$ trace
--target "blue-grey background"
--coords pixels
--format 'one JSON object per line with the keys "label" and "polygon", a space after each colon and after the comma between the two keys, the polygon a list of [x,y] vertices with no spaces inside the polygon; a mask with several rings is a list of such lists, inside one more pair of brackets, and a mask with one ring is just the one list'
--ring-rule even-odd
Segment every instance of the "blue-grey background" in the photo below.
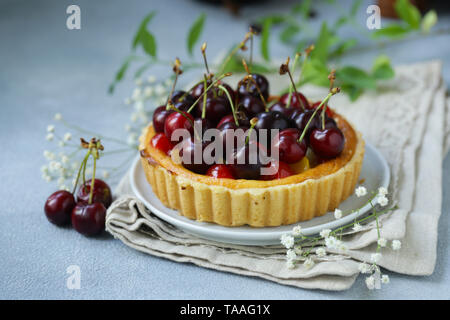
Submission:
{"label": "blue-grey background", "polygon": [[[137,299],[211,299],[404,299],[450,299],[448,212],[450,208],[450,156],[444,162],[442,217],[439,226],[438,258],[434,274],[427,277],[413,277],[386,272],[391,276],[391,284],[378,291],[369,291],[365,288],[364,277],[360,277],[349,291],[341,292],[309,291],[281,285],[259,279],[214,271],[187,264],[176,263],[137,252],[106,235],[97,239],[86,238],[69,228],[58,228],[48,223],[43,211],[44,200],[56,187],[41,180],[40,166],[45,163],[43,151],[52,145],[45,140],[47,124],[54,123],[53,116],[58,111],[67,119],[85,128],[120,138],[127,137],[123,127],[129,118],[130,110],[123,105],[124,98],[129,96],[134,84],[130,77],[118,87],[116,93],[111,96],[106,93],[107,87],[125,56],[130,52],[131,40],[143,16],[152,10],[159,11],[150,26],[157,39],[159,56],[170,60],[177,56],[185,58],[185,40],[187,29],[201,11],[208,15],[203,41],[208,39],[208,54],[213,57],[241,38],[249,22],[262,15],[289,10],[294,1],[267,1],[262,4],[245,6],[238,19],[222,8],[202,2],[187,0],[143,1],[9,1],[1,0],[0,5],[0,134],[0,298],[51,299],[71,298],[82,299],[114,299],[118,298]],[[450,38],[448,33],[436,36],[406,41],[373,51],[356,53],[344,59],[369,69],[373,58],[382,51],[390,56],[395,65],[436,58],[444,62],[444,79],[450,85]],[[66,7],[72,3],[81,6],[81,30],[70,31],[66,27]],[[77,264],[81,269],[81,290],[69,290],[66,286],[66,267]],[[336,17],[336,10],[318,1],[314,6],[321,20]],[[439,12],[439,27],[450,27],[450,14],[448,10]],[[281,47],[272,46],[272,57],[283,57],[290,53]],[[365,9],[371,1],[366,1],[358,13],[361,24],[365,22]],[[156,72],[163,76],[170,70],[164,68]],[[345,12],[350,2],[340,1]]]}

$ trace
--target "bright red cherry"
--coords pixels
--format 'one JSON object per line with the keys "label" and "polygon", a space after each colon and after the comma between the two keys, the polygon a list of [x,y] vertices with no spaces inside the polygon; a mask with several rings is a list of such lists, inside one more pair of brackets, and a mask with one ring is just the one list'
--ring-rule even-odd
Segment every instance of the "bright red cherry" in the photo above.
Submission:
{"label": "bright red cherry", "polygon": [[165,153],[165,154],[169,154],[173,147],[173,145],[172,144],[164,133],[157,133],[151,140],[151,145],[155,148]]}
{"label": "bright red cherry", "polygon": [[60,226],[67,224],[70,220],[70,216],[72,211],[75,206],[75,200],[73,194],[64,190],[60,190],[55,192],[49,196],[45,203],[44,209],[47,219],[52,223]]}
{"label": "bright red cherry", "polygon": [[101,233],[105,228],[106,207],[103,204],[98,202],[95,202],[91,204],[82,203],[78,203],[73,209],[71,214],[71,218],[72,224],[75,230],[84,235],[89,236],[93,236]]}
{"label": "bright red cherry", "polygon": [[222,178],[235,179],[233,173],[233,172],[229,165],[223,164],[215,164],[210,167],[205,175],[210,176],[216,178]]}
{"label": "bright red cherry", "polygon": [[345,143],[345,139],[343,134],[340,129],[336,128],[327,128],[323,130],[321,129],[314,129],[311,133],[309,140],[310,146],[316,155],[322,158],[333,158],[339,155],[342,151]]}
{"label": "bright red cherry", "polygon": [[[295,92],[292,92],[291,97],[291,101],[290,106],[291,106],[298,109],[303,109],[302,107],[303,105],[305,109],[310,109],[309,104],[307,98],[301,93],[299,92],[298,91],[296,95]],[[283,103],[285,105],[287,105],[289,100],[289,93],[285,93],[287,94],[282,95],[279,101]]]}
{"label": "bright red cherry", "polygon": [[[108,208],[112,202],[112,195],[110,187],[102,180],[96,178],[95,180],[93,194],[92,202],[95,203],[99,202],[103,204],[105,208]],[[91,187],[91,179],[87,180],[85,184],[80,186],[78,190],[77,197],[77,203],[83,203],[87,204],[89,200],[90,193]]]}
{"label": "bright red cherry", "polygon": [[169,115],[166,119],[164,126],[164,132],[168,139],[172,142],[180,142],[182,139],[181,135],[178,139],[172,139],[173,132],[178,129],[184,129],[188,130],[191,135],[193,132],[193,123],[194,119],[192,115],[188,113],[184,112],[174,112]]}
{"label": "bright red cherry", "polygon": [[292,135],[279,135],[278,138],[276,137],[272,143],[272,157],[278,151],[279,160],[288,163],[295,163],[301,160],[306,155],[307,147],[306,143],[305,143],[304,139],[300,142]]}
{"label": "bright red cherry", "polygon": [[217,128],[220,128],[223,124],[231,122],[234,122],[234,118],[232,114],[230,114],[225,116],[221,119],[220,120],[217,125]]}
{"label": "bright red cherry", "polygon": [[301,134],[300,130],[299,130],[296,128],[288,128],[281,131],[280,130],[279,137],[284,136],[290,136],[297,140],[300,138]]}
{"label": "bright red cherry", "polygon": [[164,124],[166,119],[170,114],[174,112],[173,110],[166,110],[166,106],[158,106],[160,107],[156,108],[153,114],[153,126],[156,132],[164,132]]}
{"label": "bright red cherry", "polygon": [[275,173],[266,175],[261,175],[261,179],[264,180],[271,180],[280,179],[288,177],[292,175],[294,175],[294,173],[288,164],[284,162],[280,161],[271,161],[268,167],[273,169],[271,170],[276,171]]}

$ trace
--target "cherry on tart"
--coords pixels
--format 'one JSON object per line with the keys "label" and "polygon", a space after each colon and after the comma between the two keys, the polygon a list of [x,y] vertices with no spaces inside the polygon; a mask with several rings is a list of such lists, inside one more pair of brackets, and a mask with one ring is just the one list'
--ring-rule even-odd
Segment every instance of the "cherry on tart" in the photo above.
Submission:
{"label": "cherry on tart", "polygon": [[[205,82],[201,81],[192,88],[189,92],[189,93],[196,101],[203,93],[205,88],[204,87],[204,83]],[[207,87],[212,84],[212,82],[211,80],[207,80]]]}
{"label": "cherry on tart", "polygon": [[156,132],[164,132],[164,124],[166,119],[170,114],[174,112],[174,110],[167,110],[166,106],[158,106],[160,107],[156,108],[153,114],[153,126]]}
{"label": "cherry on tart", "polygon": [[261,155],[265,155],[265,148],[258,143],[252,140],[236,151],[234,155],[232,165],[234,175],[237,179],[258,180],[261,174],[261,169],[263,165],[261,162]]}
{"label": "cherry on tart", "polygon": [[[205,174],[209,166],[209,165],[204,162],[203,156],[204,150],[210,142],[202,141],[197,141],[193,138],[189,138],[191,139],[186,139],[182,141],[181,150],[180,148],[179,154],[183,166],[187,169],[193,172],[200,174]],[[199,153],[199,156],[195,157],[195,153]]]}
{"label": "cherry on tart", "polygon": [[163,152],[168,155],[172,149],[173,147],[172,143],[170,141],[164,133],[157,133],[151,140],[151,145],[157,149],[162,151]]}
{"label": "cherry on tart", "polygon": [[263,102],[259,99],[258,98],[248,94],[244,94],[246,95],[241,95],[237,108],[238,111],[240,111],[244,112],[246,116],[250,119],[258,114],[263,112],[265,111],[265,107]]}
{"label": "cherry on tart", "polygon": [[[210,123],[216,124],[225,116],[231,112],[229,102],[227,98],[222,96],[218,96],[216,97],[211,97],[207,98],[205,108],[205,118],[212,122]],[[203,106],[203,102],[201,101],[195,106],[195,113],[198,117],[202,117]]]}
{"label": "cherry on tart", "polygon": [[[330,106],[327,106],[326,111],[325,111],[327,116],[331,118],[333,117],[333,111],[328,107]],[[321,101],[318,101],[314,103],[315,104],[310,105],[309,109],[313,110],[317,108],[321,103]]]}
{"label": "cherry on tart", "polygon": [[232,169],[229,165],[223,164],[217,164],[213,165],[207,170],[206,175],[211,177],[223,179],[221,178],[234,179],[234,175]]}
{"label": "cherry on tart", "polygon": [[[302,93],[298,92],[297,93],[293,92],[291,93],[290,106],[291,107],[303,110],[303,106],[305,109],[310,109],[309,103],[307,99]],[[280,97],[279,101],[285,105],[288,105],[289,97],[289,93],[285,93]]]}
{"label": "cherry on tart", "polygon": [[71,216],[72,225],[76,231],[86,236],[93,236],[101,233],[105,228],[106,207],[102,203],[98,202],[94,202],[90,204],[84,203],[78,203],[73,209]]}
{"label": "cherry on tart", "polygon": [[345,138],[340,129],[336,128],[327,128],[323,129],[314,129],[311,133],[309,138],[309,142],[311,147],[315,154],[321,158],[329,159],[338,156],[342,151],[344,147],[345,142]]}
{"label": "cherry on tart", "polygon": [[182,139],[182,137],[172,139],[173,132],[178,129],[187,129],[192,135],[193,129],[193,123],[194,119],[192,115],[186,112],[172,112],[166,119],[164,126],[164,133],[170,141],[174,142],[180,142]]}
{"label": "cherry on tart", "polygon": [[275,111],[283,113],[287,118],[292,120],[294,118],[303,111],[297,108],[291,107],[288,108],[284,103],[280,102],[276,102],[276,103],[272,105],[269,109],[271,111]]}
{"label": "cherry on tart", "polygon": [[[99,202],[103,204],[107,209],[112,202],[112,195],[111,190],[107,183],[100,179],[96,178],[94,183],[93,194],[92,202]],[[91,186],[92,182],[91,179],[86,181],[86,183],[80,186],[78,190],[77,197],[77,203],[88,203],[91,190]]]}
{"label": "cherry on tart", "polygon": [[304,138],[300,143],[294,136],[290,135],[278,135],[278,137],[275,137],[272,143],[272,155],[274,155],[274,152],[277,153],[280,160],[289,164],[295,163],[301,160],[306,155],[307,147],[306,142],[305,144]]}
{"label": "cherry on tart", "polygon": [[274,160],[270,162],[268,167],[272,169],[276,173],[265,175],[261,175],[262,180],[270,180],[281,179],[294,175],[294,173],[290,166],[286,163],[281,161],[276,161]]}
{"label": "cherry on tart", "polygon": [[237,89],[238,97],[240,98],[246,95],[250,95],[259,99],[260,99],[260,91],[263,98],[267,101],[269,94],[269,83],[266,77],[262,75],[258,74],[252,74],[253,81],[247,77],[238,82]]}
{"label": "cherry on tart", "polygon": [[68,224],[70,221],[70,216],[72,211],[76,204],[73,194],[67,191],[63,190],[59,190],[50,195],[46,201],[44,206],[44,210],[47,218],[50,222],[56,225],[60,226]]}

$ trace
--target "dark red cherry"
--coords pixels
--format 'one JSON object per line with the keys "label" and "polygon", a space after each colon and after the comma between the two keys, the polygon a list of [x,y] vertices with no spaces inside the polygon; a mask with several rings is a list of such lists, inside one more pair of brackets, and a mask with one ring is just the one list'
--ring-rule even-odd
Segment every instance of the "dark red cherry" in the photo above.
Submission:
{"label": "dark red cherry", "polygon": [[185,168],[193,172],[200,174],[205,174],[209,166],[210,165],[206,164],[203,158],[203,153],[206,146],[211,142],[202,141],[198,141],[192,138],[183,140],[179,154],[181,158],[182,163]]}
{"label": "dark red cherry", "polygon": [[[303,106],[305,110],[310,109],[309,104],[307,98],[301,93],[299,92],[298,91],[296,95],[295,92],[292,92],[291,97],[291,101],[290,106],[295,107],[293,108],[301,109],[303,110],[302,106]],[[281,96],[279,101],[281,102],[285,105],[287,105],[289,100],[289,93],[287,93]]]}
{"label": "dark red cherry", "polygon": [[275,173],[266,174],[262,174],[261,177],[262,180],[271,180],[280,179],[288,177],[292,175],[294,175],[294,173],[290,167],[287,163],[280,161],[276,161],[274,160],[269,163],[268,168],[269,169],[270,168]]}
{"label": "dark red cherry", "polygon": [[174,142],[179,142],[183,139],[181,136],[177,139],[172,136],[176,129],[183,129],[187,130],[189,134],[193,134],[193,123],[194,119],[192,115],[188,113],[184,112],[174,112],[168,116],[165,122],[164,127],[164,132],[171,142],[176,143]]}
{"label": "dark red cherry", "polygon": [[[233,122],[226,122],[219,127],[220,134],[220,138],[223,143],[223,154],[225,157],[228,150],[228,153],[238,148],[239,147],[244,145],[245,141],[246,134],[248,127],[242,126],[238,126]],[[232,156],[229,153],[228,156]],[[228,145],[228,149],[227,148]]]}
{"label": "dark red cherry", "polygon": [[174,146],[172,144],[164,133],[157,133],[156,135],[152,137],[151,141],[151,145],[155,148],[163,152],[168,155]]}
{"label": "dark red cherry", "polygon": [[[327,108],[325,112],[328,117],[332,118],[334,115],[334,113],[332,109],[328,106],[327,107]],[[316,102],[308,108],[313,110],[317,108],[321,103],[321,101],[317,101],[319,102]]]}
{"label": "dark red cherry", "polygon": [[326,159],[337,157],[342,151],[344,147],[345,142],[345,138],[340,129],[336,128],[327,128],[323,130],[321,129],[314,129],[311,133],[309,140],[310,146],[316,155],[322,158],[328,158]]}
{"label": "dark red cherry", "polygon": [[302,112],[302,110],[297,108],[291,107],[287,108],[282,102],[276,102],[276,103],[272,105],[269,109],[271,111],[275,111],[283,113],[287,119],[291,120],[290,126],[292,127],[296,127],[295,123],[294,123],[293,119]]}
{"label": "dark red cherry", "polygon": [[[216,97],[208,97],[206,101],[205,112],[205,118],[212,122],[210,123],[216,124],[225,116],[231,111],[229,103],[227,98],[222,96],[218,96]],[[203,103],[201,102],[196,105],[195,109],[195,113],[197,117],[202,117]]]}
{"label": "dark red cherry", "polygon": [[305,143],[304,139],[300,142],[292,135],[280,135],[277,137],[275,137],[272,143],[272,157],[278,153],[279,160],[288,163],[295,163],[301,160],[306,155],[307,147],[306,143]]}
{"label": "dark red cherry", "polygon": [[[236,100],[236,95],[235,91],[231,88],[231,86],[225,83],[221,83],[221,84],[227,91],[230,96],[230,97],[234,104]],[[217,95],[224,97],[228,102],[229,100],[225,92],[223,92],[223,90],[219,88],[214,88],[216,95]]]}
{"label": "dark red cherry", "polygon": [[217,128],[220,128],[223,124],[231,122],[234,122],[235,121],[233,115],[231,114],[225,116],[221,119],[220,120],[217,125]]}
{"label": "dark red cherry", "polygon": [[58,190],[49,196],[45,203],[44,208],[45,213],[47,218],[50,222],[59,226],[67,224],[70,220],[70,216],[72,211],[75,206],[75,200],[73,194],[67,191],[63,190]]}
{"label": "dark red cherry", "polygon": [[[98,202],[103,204],[107,209],[112,202],[112,195],[111,190],[107,183],[102,180],[96,178],[95,180],[93,194],[92,202]],[[85,184],[80,186],[78,190],[77,197],[77,203],[88,203],[91,187],[91,179],[85,182]]]}
{"label": "dark red cherry", "polygon": [[[271,129],[277,129],[281,131],[291,126],[291,122],[280,112],[274,111],[270,111],[268,112],[264,112],[257,115],[257,121],[255,127],[256,133],[257,131],[259,141],[265,146],[269,146],[271,141],[273,137]],[[264,137],[262,129],[266,129],[266,136],[265,134],[266,139],[262,138]]]}
{"label": "dark red cherry", "polygon": [[260,95],[259,90],[266,101],[268,100],[269,94],[269,83],[266,77],[262,75],[258,74],[252,74],[253,80],[246,78],[242,79],[238,84],[237,89],[239,99],[240,98],[248,94],[259,99],[260,99]]}
{"label": "dark red cherry", "polygon": [[209,129],[214,128],[214,124],[208,119],[196,118],[194,121],[194,128],[195,132],[199,135],[196,137],[203,137],[204,133]]}
{"label": "dark red cherry", "polygon": [[233,171],[232,170],[230,166],[225,164],[215,164],[210,167],[207,171],[206,175],[209,176],[216,178],[221,178],[234,179]]}
{"label": "dark red cherry", "polygon": [[[308,123],[313,114],[313,110],[308,110],[304,112],[303,112],[296,116],[293,120],[296,125],[297,128],[302,132]],[[318,113],[316,113],[316,114],[312,120],[309,125],[306,133],[305,136],[308,143],[308,138],[313,129],[318,128],[321,124],[319,118],[320,118]]]}
{"label": "dark red cherry", "polygon": [[102,203],[96,202],[91,204],[82,203],[78,203],[73,209],[71,214],[71,218],[72,224],[75,230],[82,234],[86,236],[93,236],[99,234],[105,229],[105,225],[106,209]]}
{"label": "dark red cherry", "polygon": [[279,136],[290,136],[297,140],[300,138],[301,134],[300,130],[299,130],[296,128],[290,128],[280,131]]}
{"label": "dark red cherry", "polygon": [[247,117],[247,118],[251,119],[252,118],[258,114],[265,111],[265,107],[263,103],[260,99],[257,98],[247,94],[248,95],[242,95],[239,100],[239,102],[237,106],[237,110],[240,112],[244,112]]}
{"label": "dark red cherry", "polygon": [[160,107],[156,108],[153,114],[153,126],[156,132],[164,132],[164,124],[166,119],[170,114],[174,112],[173,110],[166,110],[166,106],[158,106]]}
{"label": "dark red cherry", "polygon": [[234,175],[237,179],[258,180],[261,174],[261,169],[263,165],[263,159],[267,156],[265,148],[260,144],[252,140],[249,143],[238,149],[234,156],[232,164],[233,171]]}
{"label": "dark red cherry", "polygon": [[171,99],[173,103],[181,102],[185,102],[189,105],[191,105],[194,103],[195,99],[189,94],[184,91],[180,90],[175,90],[177,91],[174,91],[171,97]]}
{"label": "dark red cherry", "polygon": [[[250,126],[250,122],[246,115],[243,113],[238,113],[236,116],[237,119],[240,126],[248,127]],[[216,128],[220,128],[223,124],[231,122],[235,122],[234,118],[232,114],[231,114],[224,116],[219,122]]]}
{"label": "dark red cherry", "polygon": [[[204,90],[204,83],[205,82],[201,81],[190,90],[190,95],[196,100],[203,94]],[[211,80],[207,80],[207,88],[210,84],[211,86],[212,81]]]}

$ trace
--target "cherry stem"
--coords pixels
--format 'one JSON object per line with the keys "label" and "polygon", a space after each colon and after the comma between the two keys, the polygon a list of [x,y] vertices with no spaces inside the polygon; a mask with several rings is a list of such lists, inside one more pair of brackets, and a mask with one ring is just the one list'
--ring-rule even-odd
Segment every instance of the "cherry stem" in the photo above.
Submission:
{"label": "cherry stem", "polygon": [[[290,80],[294,90],[296,96],[298,101],[299,101],[303,111],[305,111],[306,110],[303,102],[300,98],[298,93],[293,79],[291,73],[289,69],[288,69],[287,73],[288,73]],[[290,99],[289,100],[290,102]]]}
{"label": "cherry stem", "polygon": [[250,136],[253,130],[257,123],[257,120],[259,120],[255,117],[250,120],[250,127],[248,131],[248,133],[245,139],[245,144],[246,146],[249,142]]}
{"label": "cherry stem", "polygon": [[253,34],[254,36],[253,32],[251,32],[250,39],[250,56],[249,60],[250,68],[252,67],[253,57]]}
{"label": "cherry stem", "polygon": [[217,83],[222,79],[226,77],[231,76],[231,73],[226,73],[222,75],[208,86],[204,91],[191,106],[187,111],[187,113],[190,113],[200,100],[203,96],[207,94],[207,90],[208,92],[211,88],[213,86]]}
{"label": "cherry stem", "polygon": [[245,36],[244,40],[241,42],[235,47],[233,49],[224,60],[224,61],[221,68],[220,73],[224,73],[224,69],[233,56],[237,53],[238,50],[244,48],[246,43],[249,39],[250,37],[250,33],[247,33]]}
{"label": "cherry stem", "polygon": [[85,191],[86,189],[86,181],[85,174],[87,163],[87,161],[91,153],[91,152],[90,148],[87,153],[86,157],[83,164],[83,187]]}
{"label": "cherry stem", "polygon": [[234,106],[234,104],[230,95],[227,89],[223,86],[219,84],[218,87],[223,91],[224,91],[228,99],[232,110],[232,114],[236,125],[239,126],[239,123],[236,114]]}
{"label": "cherry stem", "polygon": [[298,138],[298,142],[300,142],[303,140],[304,136],[305,135],[310,124],[315,116],[317,112],[321,108],[323,104],[327,102],[335,93],[331,92],[327,95],[327,96],[315,110],[307,123],[299,139]]}
{"label": "cherry stem", "polygon": [[94,154],[93,155],[93,172],[91,180],[91,184],[88,204],[92,204],[93,196],[93,192],[95,184],[96,165],[96,160],[98,155]]}
{"label": "cherry stem", "polygon": [[[90,154],[90,152],[88,152],[83,160],[80,165],[77,175],[76,181],[73,189],[72,194],[75,194],[76,188],[78,184],[81,172],[83,168],[86,164],[86,162]],[[83,174],[83,181],[85,180]]]}
{"label": "cherry stem", "polygon": [[[201,118],[204,119],[206,115],[206,109],[207,95],[204,95],[203,98],[203,105]],[[206,88],[207,84],[206,75],[204,75],[204,79],[203,84],[204,82],[204,88]]]}
{"label": "cherry stem", "polygon": [[[286,108],[289,108],[291,104],[292,92],[293,87],[292,84],[289,87],[288,104],[287,102]],[[298,52],[295,56],[292,69],[292,73],[296,72],[295,71],[296,65],[298,60],[300,56],[300,55]],[[292,78],[291,81],[292,83]],[[297,97],[298,99],[298,96]]]}
{"label": "cherry stem", "polygon": [[211,74],[211,73],[208,66],[206,54],[206,42],[204,42],[201,48],[202,55],[204,60],[205,67],[208,75],[209,77]]}

